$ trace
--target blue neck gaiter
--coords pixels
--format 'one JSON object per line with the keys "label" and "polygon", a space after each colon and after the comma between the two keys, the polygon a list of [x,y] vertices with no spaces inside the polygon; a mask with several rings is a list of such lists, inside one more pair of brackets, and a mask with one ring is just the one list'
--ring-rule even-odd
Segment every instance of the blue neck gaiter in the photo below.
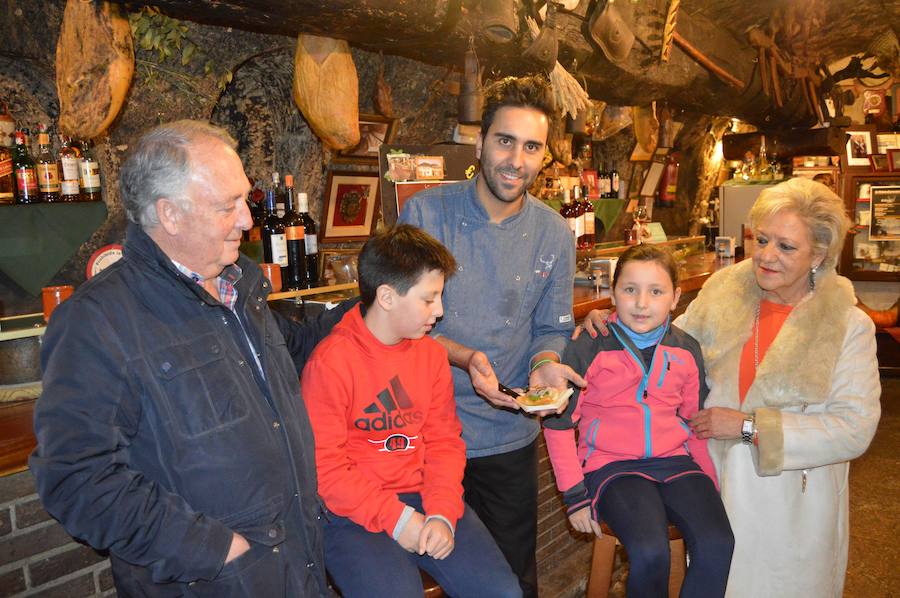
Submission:
{"label": "blue neck gaiter", "polygon": [[627,326],[620,320],[616,321],[621,329],[635,345],[639,349],[643,349],[658,344],[668,327],[671,317],[667,317],[666,321],[658,327],[645,333],[639,333],[634,331]]}

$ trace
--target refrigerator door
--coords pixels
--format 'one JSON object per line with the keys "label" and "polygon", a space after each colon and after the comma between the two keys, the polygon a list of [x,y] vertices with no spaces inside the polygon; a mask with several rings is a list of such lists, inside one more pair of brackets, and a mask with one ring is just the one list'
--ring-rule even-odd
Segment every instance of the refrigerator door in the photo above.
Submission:
{"label": "refrigerator door", "polygon": [[736,246],[743,246],[742,231],[742,224],[749,225],[749,211],[762,191],[775,185],[755,184],[753,185],[723,185],[719,187],[720,205],[720,236],[734,237]]}

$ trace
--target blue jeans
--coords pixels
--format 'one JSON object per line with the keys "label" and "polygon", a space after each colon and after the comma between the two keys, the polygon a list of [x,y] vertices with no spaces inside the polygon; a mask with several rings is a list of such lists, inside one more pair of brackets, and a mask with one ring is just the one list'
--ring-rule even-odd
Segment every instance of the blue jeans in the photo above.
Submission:
{"label": "blue jeans", "polygon": [[660,483],[629,474],[609,481],[597,504],[597,514],[616,534],[628,554],[630,569],[627,584],[628,598],[660,598],[668,596],[670,557],[667,527],[670,520],[683,535],[690,561],[680,594],[681,598],[720,598],[724,596],[734,545],[734,539],[724,507],[712,481],[706,475],[686,475],[666,483]]}
{"label": "blue jeans", "polygon": [[[503,598],[521,598],[521,591],[516,577],[484,525],[467,505],[463,516],[456,524],[454,549],[444,560],[437,560],[425,555],[408,552],[386,533],[372,533],[347,518],[329,514],[324,530],[326,567],[344,598],[403,598],[422,597],[423,591],[419,568],[425,570],[439,583],[445,594],[452,597]],[[422,503],[420,494],[399,494],[400,500],[422,513]]]}

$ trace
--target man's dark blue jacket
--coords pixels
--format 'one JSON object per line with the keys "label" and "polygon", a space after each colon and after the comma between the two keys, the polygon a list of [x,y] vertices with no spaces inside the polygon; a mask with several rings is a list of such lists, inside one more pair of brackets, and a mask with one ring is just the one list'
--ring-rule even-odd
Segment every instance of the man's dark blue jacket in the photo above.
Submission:
{"label": "man's dark blue jacket", "polygon": [[[110,553],[115,581],[120,596],[327,596],[312,432],[300,393],[298,374],[314,346],[346,310],[339,309],[314,322],[300,326],[273,313],[267,305],[268,284],[255,264],[241,255],[236,316],[191,279],[181,274],[148,235],[130,224],[123,258],[89,282],[55,311],[42,348],[43,393],[34,410],[38,446],[29,462],[44,506],[74,536]],[[251,550],[223,567],[234,530],[249,540]],[[256,347],[265,377],[261,376],[244,336],[245,330]]]}

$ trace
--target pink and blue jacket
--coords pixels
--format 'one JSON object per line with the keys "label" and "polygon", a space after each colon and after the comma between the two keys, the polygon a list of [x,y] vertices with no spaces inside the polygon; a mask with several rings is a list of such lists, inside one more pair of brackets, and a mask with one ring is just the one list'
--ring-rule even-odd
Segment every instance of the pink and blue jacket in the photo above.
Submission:
{"label": "pink and blue jacket", "polygon": [[612,462],[689,455],[715,483],[716,478],[705,440],[698,440],[687,423],[702,406],[708,392],[700,345],[694,338],[667,322],[667,328],[655,349],[649,367],[645,365],[641,352],[621,329],[613,315],[609,325],[611,334],[593,339],[584,334],[566,348],[562,361],[584,376],[588,384],[584,390],[576,389],[565,412],[559,416],[543,418],[544,435],[557,483],[570,513],[588,505],[591,500],[584,485],[584,475]]}

